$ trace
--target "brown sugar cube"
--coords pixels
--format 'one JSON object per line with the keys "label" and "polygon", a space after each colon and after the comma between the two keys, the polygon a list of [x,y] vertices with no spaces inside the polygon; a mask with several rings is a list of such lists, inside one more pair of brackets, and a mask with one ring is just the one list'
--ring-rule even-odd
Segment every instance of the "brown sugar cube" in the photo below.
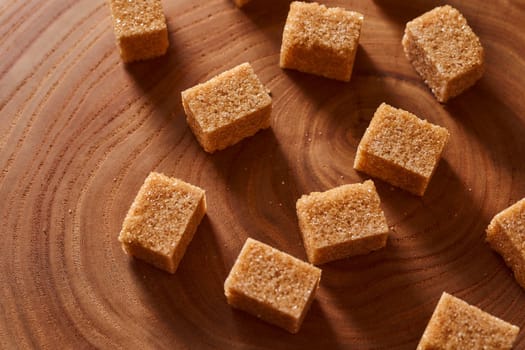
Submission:
{"label": "brown sugar cube", "polygon": [[444,128],[420,119],[411,113],[382,103],[376,111],[366,131],[359,144],[354,164],[354,169],[364,172],[371,176],[376,177],[419,196],[423,195],[436,168],[442,152],[449,137],[449,132]]}
{"label": "brown sugar cube", "polygon": [[151,172],[139,191],[124,220],[122,229],[118,238],[125,252],[135,257],[171,273],[175,272],[179,263],[195,233],[197,227],[206,211],[205,191],[178,179],[168,177],[162,174]]}
{"label": "brown sugar cube", "polygon": [[165,54],[169,45],[167,27],[162,5],[160,0],[109,0],[110,7],[113,20],[114,31],[121,56],[124,62],[129,62],[148,59],[160,56]]}
{"label": "brown sugar cube", "polygon": [[284,29],[280,54],[280,67],[298,70],[303,72],[343,81],[350,81],[359,39],[363,18],[362,14],[339,8],[328,8],[317,3],[296,2],[291,3],[286,23]]}
{"label": "brown sugar cube", "polygon": [[470,87],[482,76],[484,69],[484,52],[479,39],[473,31],[462,14],[453,7],[447,5],[434,9],[407,23],[402,43],[406,55],[415,69],[432,91],[438,101],[445,102],[450,98],[457,96]]}
{"label": "brown sugar cube", "polygon": [[519,332],[519,328],[489,314],[474,306],[470,305],[464,301],[444,292],[441,297],[418,345],[417,350],[475,349],[496,350],[510,350]]}
{"label": "brown sugar cube", "polygon": [[376,191],[373,181],[368,180],[361,184],[351,184],[340,186],[324,192],[315,192],[303,196],[297,201],[296,206],[300,229],[309,261],[314,264],[321,264],[331,261],[355,255],[366,254],[374,250],[380,249],[386,245],[389,229],[383,212],[380,206],[380,199]]}
{"label": "brown sugar cube", "polygon": [[495,216],[490,223],[486,231],[487,234],[486,239],[492,248],[502,256],[507,264],[513,271],[516,279],[521,286],[525,289],[525,198],[519,201]]}
{"label": "brown sugar cube", "polygon": [[292,333],[298,332],[305,316],[314,298],[315,293],[318,287],[321,275],[321,270],[309,264],[258,241],[248,238],[243,247],[224,285],[225,293],[228,302],[231,306],[245,311],[272,324],[279,326]]}
{"label": "brown sugar cube", "polygon": [[244,63],[217,76],[206,82],[195,86],[182,92],[182,101],[188,123],[198,141],[206,152],[212,153],[217,150],[223,149],[253,135],[258,131],[269,127],[272,105],[272,99],[260,81],[249,63]]}

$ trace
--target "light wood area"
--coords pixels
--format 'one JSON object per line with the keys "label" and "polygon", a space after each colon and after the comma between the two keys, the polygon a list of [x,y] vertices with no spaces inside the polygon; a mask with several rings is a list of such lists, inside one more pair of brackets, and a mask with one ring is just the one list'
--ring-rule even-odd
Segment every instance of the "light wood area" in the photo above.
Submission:
{"label": "light wood area", "polygon": [[[168,24],[170,47],[166,57],[124,66],[117,51],[107,2],[100,0],[0,0],[0,348],[45,348],[208,349],[414,349],[443,290],[513,324],[525,328],[525,295],[500,257],[485,244],[485,229],[493,215],[525,196],[525,4],[522,0],[448,1],[463,13],[485,47],[487,71],[474,87],[445,105],[439,104],[404,56],[401,41],[405,22],[444,2],[431,0],[337,0],[320,2],[362,12],[365,16],[352,79],[348,84],[278,68],[282,32],[290,1],[280,0],[255,0],[240,10],[229,0],[162,0]],[[368,179],[352,169],[357,145],[376,108],[384,101],[449,129],[452,137],[424,197],[417,197],[379,181],[375,181],[391,231],[385,250],[322,265],[321,287],[299,333],[293,335],[229,307],[223,293],[223,283],[247,236],[306,260],[295,211],[296,200],[304,194]],[[206,189],[208,210],[174,276],[126,256],[117,240],[123,217],[149,171],[163,172]],[[186,123],[179,92],[247,60],[273,96],[272,127],[228,149],[209,155],[202,150]],[[521,332],[514,348],[525,348],[525,333]]]}

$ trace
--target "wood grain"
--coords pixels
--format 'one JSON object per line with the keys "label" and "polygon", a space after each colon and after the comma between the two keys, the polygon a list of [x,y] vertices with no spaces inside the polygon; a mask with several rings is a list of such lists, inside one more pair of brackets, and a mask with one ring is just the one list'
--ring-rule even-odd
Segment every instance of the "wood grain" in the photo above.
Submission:
{"label": "wood grain", "polygon": [[[484,241],[484,230],[494,214],[525,195],[525,84],[525,5],[522,0],[449,1],[463,12],[486,48],[487,72],[474,88],[445,105],[439,105],[405,58],[400,43],[405,22],[441,3],[437,1],[349,0],[322,1],[365,13],[365,21],[351,83],[341,83],[278,68],[278,53],[289,1],[254,1],[240,11],[229,0],[163,1],[169,28],[170,51],[164,58],[123,66],[114,43],[108,7],[103,0],[0,0],[0,169],[0,218],[2,241],[0,248],[0,348],[178,348],[247,348],[414,349],[442,291],[447,291],[510,322],[525,328],[525,295],[501,260]],[[453,136],[425,196],[420,199],[376,180],[392,232],[386,250],[324,265],[321,288],[299,334],[293,336],[228,307],[223,296],[223,282],[247,236],[251,236],[305,260],[295,213],[295,201],[301,194],[365,179],[352,168],[356,147],[376,107],[384,101],[448,128]],[[175,275],[170,275],[124,255],[116,238],[123,218],[142,181],[154,169],[206,188],[209,209]],[[272,128],[222,152],[207,156],[200,148],[186,124],[180,100],[180,91],[244,61],[250,61],[264,84],[271,89],[274,101]],[[515,349],[525,348],[523,332]]]}

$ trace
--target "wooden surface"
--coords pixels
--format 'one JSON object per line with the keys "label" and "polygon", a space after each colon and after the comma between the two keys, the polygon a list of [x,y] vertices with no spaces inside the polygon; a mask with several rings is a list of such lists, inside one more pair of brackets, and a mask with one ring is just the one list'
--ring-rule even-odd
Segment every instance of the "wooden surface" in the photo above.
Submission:
{"label": "wooden surface", "polygon": [[[400,43],[405,22],[441,3],[437,1],[322,1],[363,12],[365,20],[351,83],[341,83],[278,68],[278,56],[289,0],[256,0],[241,11],[228,0],[163,1],[169,28],[170,51],[164,58],[123,66],[115,46],[107,4],[101,0],[0,0],[0,226],[0,348],[113,348],[200,349],[213,348],[414,349],[442,292],[447,291],[507,321],[525,328],[525,295],[501,260],[484,242],[484,230],[494,214],[525,195],[525,23],[525,1],[449,1],[465,15],[486,49],[487,72],[474,88],[445,105],[438,104],[404,57]],[[421,199],[376,180],[392,235],[385,250],[324,265],[321,287],[300,332],[293,336],[226,305],[222,284],[247,236],[251,236],[305,260],[295,212],[295,201],[301,194],[366,179],[352,169],[356,147],[376,107],[384,101],[448,128],[452,137],[425,196]],[[206,188],[209,210],[174,276],[125,256],[116,238],[126,212],[145,176],[154,169]],[[186,124],[180,100],[180,91],[247,60],[273,94],[272,128],[218,154],[208,155],[200,148]],[[525,333],[521,333],[515,349],[525,349]]]}

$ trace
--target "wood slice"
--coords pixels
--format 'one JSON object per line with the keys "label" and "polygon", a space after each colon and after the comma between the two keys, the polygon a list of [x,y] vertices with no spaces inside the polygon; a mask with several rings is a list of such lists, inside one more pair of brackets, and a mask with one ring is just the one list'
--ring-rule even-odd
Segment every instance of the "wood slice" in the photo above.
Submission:
{"label": "wood slice", "polygon": [[[278,68],[278,56],[289,0],[255,0],[240,11],[230,0],[163,1],[169,28],[170,50],[163,58],[127,65],[122,64],[116,47],[107,4],[101,0],[0,0],[0,167],[0,210],[2,241],[0,248],[0,348],[142,348],[367,349],[414,349],[442,292],[447,291],[519,327],[525,327],[525,295],[500,257],[484,243],[484,231],[493,215],[525,195],[525,84],[525,6],[523,1],[448,1],[464,14],[486,48],[487,73],[473,88],[445,105],[439,104],[405,58],[400,42],[406,22],[443,2],[437,1],[344,0],[322,1],[328,5],[356,10],[366,15],[351,83],[343,83]],[[247,236],[257,239],[305,260],[295,212],[295,201],[304,193],[367,179],[352,168],[356,147],[377,106],[384,101],[449,129],[452,137],[424,198],[416,197],[380,181],[375,181],[392,232],[385,250],[324,265],[321,287],[300,332],[294,336],[227,306],[222,285]],[[171,275],[124,255],[117,238],[124,216],[144,178],[154,169],[206,188],[209,209],[175,275]],[[186,124],[179,92],[247,60],[251,62],[264,84],[273,92],[272,128],[211,156],[201,149]],[[516,343],[516,349],[525,348],[523,332]]]}

